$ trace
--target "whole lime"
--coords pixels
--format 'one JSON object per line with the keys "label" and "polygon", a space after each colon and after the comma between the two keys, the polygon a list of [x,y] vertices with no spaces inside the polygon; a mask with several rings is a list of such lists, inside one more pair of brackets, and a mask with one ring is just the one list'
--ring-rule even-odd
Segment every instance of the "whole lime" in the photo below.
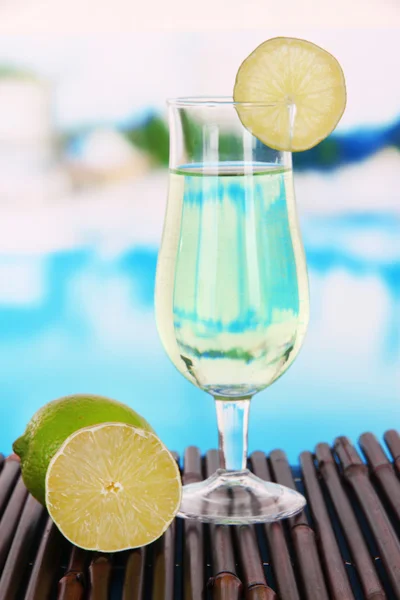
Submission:
{"label": "whole lime", "polygon": [[40,408],[31,419],[26,428],[25,433],[14,442],[13,450],[21,459],[22,478],[29,492],[41,503],[45,505],[45,479],[48,466],[51,459],[66,439],[73,433],[82,428],[108,422],[118,422],[128,424],[149,431],[153,431],[148,422],[131,408],[117,401],[102,396],[83,394],[76,394],[52,401]]}

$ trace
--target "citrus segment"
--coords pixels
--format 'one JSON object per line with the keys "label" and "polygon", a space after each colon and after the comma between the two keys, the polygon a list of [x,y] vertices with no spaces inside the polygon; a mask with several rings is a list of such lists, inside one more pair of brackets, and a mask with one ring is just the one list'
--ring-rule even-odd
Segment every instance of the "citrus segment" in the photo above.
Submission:
{"label": "citrus segment", "polygon": [[51,460],[46,477],[46,504],[50,515],[64,536],[76,545],[89,550],[112,552],[147,545],[161,536],[168,527],[178,511],[181,498],[181,479],[176,461],[154,433],[121,423],[107,423],[82,429],[70,436]]}
{"label": "citrus segment", "polygon": [[240,103],[259,103],[251,105],[238,104],[236,108],[243,125],[265,144],[277,150],[300,151],[311,148],[328,136],[336,126],[344,111],[346,103],[346,91],[344,75],[339,62],[329,53],[313,43],[295,38],[279,37],[268,40],[256,48],[242,63],[237,74],[234,89],[234,101]]}

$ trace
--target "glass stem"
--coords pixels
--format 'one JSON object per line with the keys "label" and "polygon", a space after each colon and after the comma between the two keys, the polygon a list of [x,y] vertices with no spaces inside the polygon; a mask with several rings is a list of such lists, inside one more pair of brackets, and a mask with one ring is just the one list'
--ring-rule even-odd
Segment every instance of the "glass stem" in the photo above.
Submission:
{"label": "glass stem", "polygon": [[250,403],[250,397],[242,398],[239,400],[226,400],[225,398],[215,397],[219,437],[220,463],[221,468],[230,471],[241,471],[247,469],[248,422]]}

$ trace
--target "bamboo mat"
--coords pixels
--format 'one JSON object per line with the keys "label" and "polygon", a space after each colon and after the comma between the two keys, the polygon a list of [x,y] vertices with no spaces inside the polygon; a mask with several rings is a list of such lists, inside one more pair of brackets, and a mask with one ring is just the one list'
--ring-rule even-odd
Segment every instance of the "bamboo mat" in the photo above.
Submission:
{"label": "bamboo mat", "polygon": [[[87,552],[71,546],[60,534],[44,510],[27,492],[20,477],[19,463],[13,455],[5,459],[0,454],[0,600],[304,600],[400,600],[400,435],[392,429],[384,435],[388,453],[371,433],[362,434],[357,448],[346,438],[338,436],[332,448],[322,442],[311,452],[302,452],[299,467],[290,467],[283,451],[275,450],[267,458],[263,452],[252,453],[249,466],[261,478],[274,480],[297,489],[306,494],[308,501],[306,510],[290,520],[266,525],[233,527],[204,525],[177,519],[161,539],[146,548],[109,555]],[[185,452],[182,477],[185,483],[199,481],[218,467],[218,452],[212,449],[202,458],[196,448],[190,447]]]}

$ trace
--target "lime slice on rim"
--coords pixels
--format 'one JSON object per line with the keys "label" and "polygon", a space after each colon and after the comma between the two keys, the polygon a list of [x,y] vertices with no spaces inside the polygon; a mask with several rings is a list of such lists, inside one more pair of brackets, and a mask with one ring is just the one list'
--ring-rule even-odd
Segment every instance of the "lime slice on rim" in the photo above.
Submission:
{"label": "lime slice on rim", "polygon": [[106,552],[120,551],[149,544],[162,535],[171,523],[179,508],[181,499],[181,479],[176,461],[155,434],[123,423],[105,423],[78,430],[68,438],[51,460],[46,475],[46,504],[51,517],[65,537],[74,544],[85,549]]}
{"label": "lime slice on rim", "polygon": [[339,62],[329,53],[313,43],[296,38],[278,37],[266,41],[259,46],[244,60],[239,69],[236,78],[233,97],[235,102],[260,103],[252,106],[237,105],[237,110],[243,125],[265,144],[277,150],[302,151],[311,148],[327,137],[337,125],[344,111],[346,103],[346,91],[344,75]]}

